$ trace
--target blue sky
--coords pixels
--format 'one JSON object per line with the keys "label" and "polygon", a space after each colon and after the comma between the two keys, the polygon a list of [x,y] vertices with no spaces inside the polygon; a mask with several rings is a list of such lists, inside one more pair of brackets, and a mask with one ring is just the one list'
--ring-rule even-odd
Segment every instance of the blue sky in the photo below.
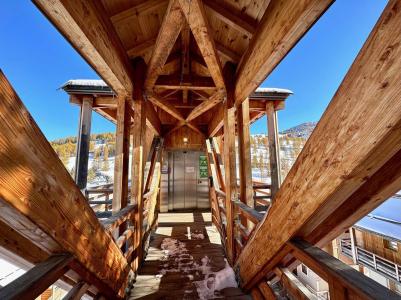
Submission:
{"label": "blue sky", "polygon": [[[77,131],[79,108],[68,103],[68,96],[59,87],[69,79],[86,78],[98,78],[97,75],[36,8],[30,1],[21,0],[17,1],[1,1],[0,36],[0,67],[6,75],[46,136],[50,140],[65,136],[76,135]],[[317,121],[321,116],[388,1],[380,0],[337,0],[326,13],[273,72],[261,86],[278,87],[291,89],[295,94],[288,99],[285,110],[279,112],[279,126],[282,130],[307,121]],[[94,113],[92,132],[114,131],[114,125]],[[266,133],[266,119],[262,118],[251,127],[251,133]]]}

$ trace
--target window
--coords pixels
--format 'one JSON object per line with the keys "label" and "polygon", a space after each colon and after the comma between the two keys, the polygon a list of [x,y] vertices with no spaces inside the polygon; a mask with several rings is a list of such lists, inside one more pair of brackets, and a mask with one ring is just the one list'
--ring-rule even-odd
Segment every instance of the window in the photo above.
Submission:
{"label": "window", "polygon": [[393,251],[398,251],[398,246],[397,242],[390,240],[384,240],[384,247]]}
{"label": "window", "polygon": [[307,275],[308,275],[308,271],[307,267],[303,264],[302,263],[301,268],[302,272]]}

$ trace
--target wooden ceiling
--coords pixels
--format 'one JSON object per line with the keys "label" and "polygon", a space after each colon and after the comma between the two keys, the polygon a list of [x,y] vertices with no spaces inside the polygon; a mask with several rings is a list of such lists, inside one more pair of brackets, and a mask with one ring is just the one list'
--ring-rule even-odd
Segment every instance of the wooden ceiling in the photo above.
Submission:
{"label": "wooden ceiling", "polygon": [[34,0],[35,3],[52,22],[118,95],[132,95],[134,89],[132,60],[142,58],[147,66],[143,88],[148,100],[154,105],[162,125],[173,126],[166,131],[185,125],[195,130],[208,134],[203,126],[209,124],[215,114],[219,112],[218,104],[227,97],[226,79],[223,73],[224,66],[230,64],[233,81],[232,87],[233,103],[239,104],[252,93],[310,27],[331,4],[332,0],[285,1],[279,0],[169,0],[97,0]]}

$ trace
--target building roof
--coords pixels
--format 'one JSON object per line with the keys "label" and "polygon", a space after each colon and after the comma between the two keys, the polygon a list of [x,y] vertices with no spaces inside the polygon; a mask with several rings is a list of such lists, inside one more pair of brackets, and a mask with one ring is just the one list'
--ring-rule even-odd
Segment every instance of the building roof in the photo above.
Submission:
{"label": "building roof", "polygon": [[[110,87],[102,80],[80,79],[76,79],[72,80],[69,80],[60,87],[69,94],[101,94],[114,95],[114,93]],[[255,92],[251,94],[250,98],[255,99],[262,98],[265,100],[271,98],[285,100],[288,96],[293,94],[292,90],[287,89],[266,87],[261,88],[257,88]]]}
{"label": "building roof", "polygon": [[356,228],[374,233],[395,241],[401,242],[401,197],[397,195],[386,201],[370,213],[355,224]]}

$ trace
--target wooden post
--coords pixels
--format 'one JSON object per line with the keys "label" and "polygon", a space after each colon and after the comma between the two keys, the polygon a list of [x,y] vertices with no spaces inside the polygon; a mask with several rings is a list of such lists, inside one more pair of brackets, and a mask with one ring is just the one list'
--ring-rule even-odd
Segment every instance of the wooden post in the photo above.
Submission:
{"label": "wooden post", "polygon": [[80,115],[78,136],[77,147],[77,151],[75,169],[75,181],[78,186],[81,190],[85,189],[87,184],[88,164],[90,141],[91,123],[91,119],[93,99],[90,97],[83,97],[81,106]]}
{"label": "wooden post", "polygon": [[232,263],[235,256],[234,249],[234,218],[233,201],[236,200],[237,194],[236,165],[235,140],[235,110],[233,94],[232,79],[235,73],[235,69],[231,63],[226,63],[223,73],[226,81],[227,97],[224,106],[224,158],[225,180],[226,204],[226,212],[227,224],[226,230],[227,238],[226,249],[228,258]]}
{"label": "wooden post", "polygon": [[142,248],[143,226],[143,203],[144,171],[144,165],[145,161],[144,156],[145,132],[146,126],[146,110],[143,87],[144,83],[144,79],[146,72],[146,63],[141,59],[136,59],[134,62],[134,81],[135,88],[133,97],[134,119],[132,136],[133,140],[132,168],[131,185],[131,201],[137,204],[137,210],[135,214],[135,225],[134,248],[137,254],[135,258],[133,267],[135,271],[142,260]]}
{"label": "wooden post", "polygon": [[[252,180],[251,158],[250,145],[250,131],[249,108],[249,99],[247,98],[242,104],[238,106],[237,111],[238,137],[239,163],[240,187],[240,200],[244,203],[250,207],[254,207]],[[252,222],[248,222],[248,226],[251,226]]]}
{"label": "wooden post", "polygon": [[349,230],[351,243],[351,247],[353,263],[356,264],[357,264],[357,243],[355,235],[355,229],[352,227],[350,227]]}
{"label": "wooden post", "polygon": [[119,97],[117,100],[117,117],[116,140],[116,150],[114,172],[114,184],[112,206],[113,215],[122,209],[128,205],[128,180],[129,158],[130,129],[131,116],[129,112],[131,103],[130,99],[123,97]]}
{"label": "wooden post", "polygon": [[270,101],[266,101],[266,110],[267,122],[268,134],[269,152],[270,160],[271,182],[271,199],[273,203],[275,195],[276,194],[281,184],[281,179],[280,156],[280,149],[278,131],[277,112],[274,107],[274,102]]}

